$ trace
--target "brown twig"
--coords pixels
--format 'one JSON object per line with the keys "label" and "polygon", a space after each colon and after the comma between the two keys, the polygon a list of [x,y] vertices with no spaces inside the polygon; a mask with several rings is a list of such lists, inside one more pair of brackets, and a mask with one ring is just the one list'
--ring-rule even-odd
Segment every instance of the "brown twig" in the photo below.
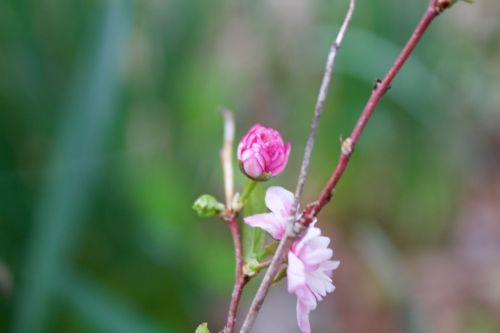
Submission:
{"label": "brown twig", "polygon": [[445,9],[452,4],[451,0],[431,0],[426,11],[409,40],[383,80],[378,80],[373,89],[370,97],[353,130],[350,136],[342,142],[340,159],[329,180],[311,209],[309,216],[311,217],[309,223],[313,219],[330,200],[332,193],[343,174],[349,162],[353,151],[363,130],[379,102],[391,86],[392,81],[408,58],[433,20]]}
{"label": "brown twig", "polygon": [[228,221],[231,233],[233,240],[235,251],[236,266],[235,281],[233,288],[227,319],[225,327],[223,331],[225,333],[232,333],[234,329],[236,316],[239,303],[242,293],[244,287],[248,281],[249,277],[243,274],[243,257],[241,241],[237,218],[233,217]]}
{"label": "brown twig", "polygon": [[236,316],[240,298],[244,287],[248,281],[248,277],[243,274],[243,257],[241,239],[238,223],[237,214],[232,208],[234,185],[232,159],[232,149],[234,138],[234,120],[231,111],[224,111],[224,139],[222,148],[220,152],[224,178],[224,185],[226,201],[226,209],[222,216],[228,223],[234,245],[235,259],[235,279],[226,324],[223,330],[224,333],[232,333],[234,330]]}
{"label": "brown twig", "polygon": [[292,233],[300,198],[302,194],[305,181],[317,131],[319,121],[327,95],[337,51],[340,47],[342,41],[353,14],[355,5],[355,0],[350,0],[349,7],[346,15],[334,42],[331,46],[328,55],[322,82],[317,100],[303,159],[296,189],[294,203],[291,211],[293,218],[288,222],[287,231],[279,243],[277,250],[253,300],[241,329],[239,333],[245,333],[249,332],[263,303],[268,291],[281,267],[283,255],[289,247],[293,237]]}

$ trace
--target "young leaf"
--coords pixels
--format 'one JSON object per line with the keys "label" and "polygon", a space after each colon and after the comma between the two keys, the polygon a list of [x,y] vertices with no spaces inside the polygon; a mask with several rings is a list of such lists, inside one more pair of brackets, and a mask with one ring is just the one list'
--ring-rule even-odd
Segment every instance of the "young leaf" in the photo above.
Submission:
{"label": "young leaf", "polygon": [[[265,234],[263,230],[259,228],[253,228],[243,223],[243,241],[244,259],[246,263],[252,259],[256,259],[263,249],[264,245]],[[254,188],[249,195],[244,207],[244,214],[247,216],[266,212],[266,208],[264,200],[265,192],[262,183],[252,184],[252,181],[248,181],[244,187],[254,186]]]}
{"label": "young leaf", "polygon": [[209,329],[208,328],[207,323],[203,323],[199,325],[196,330],[195,333],[210,333]]}
{"label": "young leaf", "polygon": [[221,213],[224,209],[224,205],[216,200],[212,195],[204,194],[195,201],[193,205],[193,209],[197,212],[200,217],[207,217],[215,215]]}

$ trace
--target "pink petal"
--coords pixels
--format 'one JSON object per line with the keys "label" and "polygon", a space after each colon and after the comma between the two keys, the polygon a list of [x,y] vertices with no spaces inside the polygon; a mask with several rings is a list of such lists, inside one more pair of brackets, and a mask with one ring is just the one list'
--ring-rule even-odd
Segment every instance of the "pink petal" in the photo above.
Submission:
{"label": "pink petal", "polygon": [[295,249],[295,253],[299,254],[299,257],[303,249],[307,244],[310,240],[321,235],[321,233],[320,229],[315,227],[311,225],[307,230],[306,233],[300,240],[296,241]]}
{"label": "pink petal", "polygon": [[333,290],[333,285],[330,277],[324,273],[320,271],[315,271],[307,274],[307,285],[318,301],[319,301],[326,295],[329,290]]}
{"label": "pink petal", "polygon": [[314,248],[327,248],[330,242],[330,240],[329,238],[324,236],[320,236],[310,240],[308,243],[308,245]]}
{"label": "pink petal", "polygon": [[275,176],[281,173],[287,165],[290,151],[291,147],[289,143],[285,145],[284,150],[281,151],[281,156],[275,160],[279,163],[273,164],[272,175]]}
{"label": "pink petal", "polygon": [[266,193],[265,200],[266,206],[276,215],[281,217],[285,220],[291,216],[291,209],[294,201],[294,197],[293,193],[281,187],[277,186],[272,186],[274,187],[269,187]]}
{"label": "pink petal", "polygon": [[303,286],[305,287],[298,288],[295,292],[295,293],[300,300],[312,310],[316,309],[317,303],[316,299],[313,294],[307,286]]}
{"label": "pink petal", "polygon": [[261,176],[264,171],[262,167],[256,158],[252,157],[242,162],[244,163],[243,164],[243,168],[246,174],[251,177],[253,178],[257,178]]}
{"label": "pink petal", "polygon": [[288,284],[288,291],[291,293],[295,292],[299,288],[305,286],[306,281],[305,268],[303,264],[298,257],[296,257],[294,253],[290,251],[288,254],[287,278]]}
{"label": "pink petal", "polygon": [[309,315],[310,311],[315,309],[317,303],[315,297],[307,287],[303,287],[296,290],[296,294],[298,298],[297,301],[297,319],[298,325],[302,333],[309,333],[311,332],[309,320]]}
{"label": "pink petal", "polygon": [[324,249],[318,249],[311,251],[305,251],[305,252],[301,257],[302,260],[308,265],[314,266],[319,264],[330,259],[331,258],[333,254],[333,250],[332,250],[328,248]]}
{"label": "pink petal", "polygon": [[237,156],[238,160],[242,160],[242,155],[245,148],[243,141],[241,141],[238,146],[237,149]]}
{"label": "pink petal", "polygon": [[303,303],[298,299],[297,302],[297,309],[296,307],[297,315],[297,321],[299,328],[300,329],[302,333],[311,333],[309,318],[310,309]]}
{"label": "pink petal", "polygon": [[269,233],[273,238],[277,239],[281,239],[284,233],[285,227],[285,223],[278,218],[272,213],[266,213],[262,214],[258,214],[250,216],[245,217],[244,220],[245,223],[253,227],[258,227],[263,229]]}
{"label": "pink petal", "polygon": [[325,271],[330,271],[334,270],[338,268],[340,264],[340,261],[334,261],[330,260],[321,264],[321,268]]}

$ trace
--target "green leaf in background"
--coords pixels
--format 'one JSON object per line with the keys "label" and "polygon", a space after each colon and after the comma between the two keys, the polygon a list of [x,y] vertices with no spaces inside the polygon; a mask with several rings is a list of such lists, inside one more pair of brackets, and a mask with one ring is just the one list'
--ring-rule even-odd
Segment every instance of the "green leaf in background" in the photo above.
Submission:
{"label": "green leaf in background", "polygon": [[[263,230],[259,228],[253,228],[243,223],[243,243],[244,259],[246,263],[252,259],[256,259],[262,251],[264,246],[265,234]],[[246,182],[244,193],[246,193],[248,187],[253,186],[254,188],[249,195],[244,207],[244,215],[247,216],[266,212],[266,208],[264,199],[265,197],[265,192],[262,184],[250,180]]]}
{"label": "green leaf in background", "polygon": [[79,315],[98,332],[115,333],[170,333],[172,331],[153,322],[131,307],[123,301],[87,278],[76,273],[67,271],[57,277],[57,287],[54,291],[59,298],[72,310]]}
{"label": "green leaf in background", "polygon": [[195,210],[200,217],[207,217],[215,215],[221,213],[225,208],[223,204],[217,201],[212,195],[204,194],[197,199],[194,203],[192,208]]}
{"label": "green leaf in background", "polygon": [[78,228],[82,223],[90,205],[94,186],[99,180],[102,160],[105,155],[105,143],[119,110],[115,105],[117,94],[119,92],[120,60],[127,45],[131,22],[131,6],[129,1],[118,1],[108,0],[104,4],[97,37],[95,43],[84,49],[89,51],[78,70],[68,103],[64,110],[65,119],[61,123],[54,150],[39,196],[39,202],[34,214],[33,228],[27,249],[22,278],[16,293],[16,306],[13,312],[11,333],[35,333],[44,331],[45,320],[48,315],[54,288],[54,282],[67,262],[78,239]]}
{"label": "green leaf in background", "polygon": [[208,328],[207,323],[203,323],[199,325],[196,330],[195,333],[210,333],[209,329]]}

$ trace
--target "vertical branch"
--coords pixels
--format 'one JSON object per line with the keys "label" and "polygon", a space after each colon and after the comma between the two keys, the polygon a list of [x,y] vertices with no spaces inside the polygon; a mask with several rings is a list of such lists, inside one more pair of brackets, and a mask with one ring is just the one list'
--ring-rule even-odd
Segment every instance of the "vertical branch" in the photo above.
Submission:
{"label": "vertical branch", "polygon": [[293,217],[288,222],[287,227],[287,231],[281,240],[269,267],[253,300],[242,327],[239,333],[245,333],[249,332],[263,303],[269,289],[274,279],[281,267],[283,255],[288,251],[292,239],[296,237],[299,232],[293,229],[297,213],[299,203],[303,190],[316,135],[320,117],[323,109],[331,79],[333,68],[337,53],[353,15],[355,6],[355,0],[350,0],[348,10],[335,40],[331,46],[328,55],[322,82],[319,92],[308,138],[302,162],[295,194],[294,202],[291,213]]}
{"label": "vertical branch", "polygon": [[350,0],[348,10],[346,15],[335,40],[330,47],[330,48],[321,85],[318,96],[305,149],[298,180],[295,193],[295,198],[292,212],[296,214],[304,186],[313,149],[319,123],[320,117],[322,113],[325,101],[326,100],[337,52],[340,47],[346,31],[354,13],[355,5],[355,0]]}
{"label": "vertical branch", "polygon": [[226,324],[223,333],[232,333],[234,329],[236,316],[238,307],[242,292],[244,287],[248,281],[248,276],[243,274],[243,257],[240,233],[238,226],[238,221],[236,217],[234,217],[228,221],[232,236],[234,244],[235,251],[236,267],[235,282],[233,288]]}
{"label": "vertical branch", "polygon": [[234,329],[237,310],[243,289],[248,279],[243,273],[243,256],[241,240],[238,223],[237,214],[233,209],[232,205],[234,189],[234,182],[232,160],[232,150],[234,138],[234,119],[232,113],[226,110],[224,113],[224,139],[220,154],[222,165],[224,180],[224,184],[226,203],[226,209],[223,215],[228,224],[234,244],[235,260],[235,280],[228,312],[226,324],[222,332],[227,333],[232,333]]}
{"label": "vertical branch", "polygon": [[231,208],[234,189],[234,182],[232,162],[232,149],[234,138],[234,120],[233,116],[231,112],[227,110],[223,111],[224,121],[224,138],[223,145],[220,151],[220,155],[221,159],[223,172],[226,203],[227,209]]}

